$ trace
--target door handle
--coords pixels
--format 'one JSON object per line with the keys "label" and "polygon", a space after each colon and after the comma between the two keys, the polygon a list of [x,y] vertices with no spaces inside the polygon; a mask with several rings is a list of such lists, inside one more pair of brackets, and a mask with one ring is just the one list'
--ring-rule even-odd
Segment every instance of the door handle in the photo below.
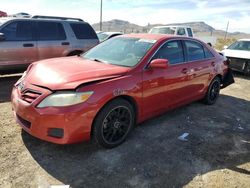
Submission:
{"label": "door handle", "polygon": [[68,42],[62,42],[61,45],[70,45],[70,43]]}
{"label": "door handle", "polygon": [[26,43],[22,45],[24,46],[22,47],[34,47],[34,44],[30,43]]}
{"label": "door handle", "polygon": [[187,74],[188,73],[188,69],[187,68],[183,68],[181,72],[184,74]]}

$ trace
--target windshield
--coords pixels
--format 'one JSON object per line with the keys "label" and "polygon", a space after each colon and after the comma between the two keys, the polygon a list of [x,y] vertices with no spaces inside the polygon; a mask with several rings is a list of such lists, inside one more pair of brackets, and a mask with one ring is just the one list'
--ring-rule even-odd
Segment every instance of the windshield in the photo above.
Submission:
{"label": "windshield", "polygon": [[152,28],[150,32],[150,33],[155,34],[175,34],[175,32],[174,28],[166,27],[162,27],[164,28]]}
{"label": "windshield", "polygon": [[228,49],[237,50],[241,50],[250,51],[250,41],[236,41],[236,42],[229,46]]}
{"label": "windshield", "polygon": [[97,35],[100,42],[101,42],[107,39],[109,35],[108,35],[104,33],[98,33]]}
{"label": "windshield", "polygon": [[121,37],[117,38],[113,38],[102,43],[93,48],[83,55],[83,57],[89,59],[104,63],[116,65],[120,66],[131,67],[135,66],[144,56],[147,52],[153,45],[156,41],[157,40],[152,40],[136,38],[130,38]]}

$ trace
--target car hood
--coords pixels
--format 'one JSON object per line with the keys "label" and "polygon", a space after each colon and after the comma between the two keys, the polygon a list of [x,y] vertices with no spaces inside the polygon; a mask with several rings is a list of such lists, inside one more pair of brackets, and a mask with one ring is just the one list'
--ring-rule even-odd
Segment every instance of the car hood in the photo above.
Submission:
{"label": "car hood", "polygon": [[221,52],[227,57],[232,57],[246,59],[250,59],[250,51],[236,50],[234,50],[226,49]]}
{"label": "car hood", "polygon": [[34,63],[30,69],[25,77],[25,81],[29,82],[31,84],[48,88],[52,90],[74,89],[78,86],[85,83],[107,79],[109,79],[121,76],[127,73],[131,68],[117,66],[98,62],[90,60],[84,59],[81,57],[74,56],[76,57],[71,57],[57,58],[44,60]]}

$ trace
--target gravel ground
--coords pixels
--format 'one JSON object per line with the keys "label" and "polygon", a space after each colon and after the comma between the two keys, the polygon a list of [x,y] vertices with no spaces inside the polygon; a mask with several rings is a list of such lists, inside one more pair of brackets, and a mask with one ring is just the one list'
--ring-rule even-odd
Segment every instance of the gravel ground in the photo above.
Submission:
{"label": "gravel ground", "polygon": [[[32,137],[26,133],[15,123],[11,109],[11,105],[9,101],[11,88],[20,75],[7,75],[0,77],[0,173],[0,187],[18,187],[22,188],[33,187],[46,188],[50,185],[69,185],[73,187],[95,187],[99,188],[109,187],[197,187],[250,187],[250,79],[239,75],[235,77],[236,83],[222,90],[220,98],[214,106],[207,106],[197,102],[177,109],[143,123],[136,127],[125,143],[118,147],[110,150],[100,148],[91,143],[85,143],[63,146],[51,144]],[[185,132],[189,134],[186,141],[181,141],[177,138]]]}

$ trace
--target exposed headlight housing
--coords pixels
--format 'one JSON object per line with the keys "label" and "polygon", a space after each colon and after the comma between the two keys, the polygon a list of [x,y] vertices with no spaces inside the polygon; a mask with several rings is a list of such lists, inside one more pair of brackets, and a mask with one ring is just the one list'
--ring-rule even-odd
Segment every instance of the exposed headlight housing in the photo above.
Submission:
{"label": "exposed headlight housing", "polygon": [[69,106],[85,102],[93,93],[92,91],[86,92],[80,92],[66,91],[62,91],[60,92],[56,92],[46,97],[43,101],[39,103],[37,107],[39,108],[48,107],[60,107]]}

